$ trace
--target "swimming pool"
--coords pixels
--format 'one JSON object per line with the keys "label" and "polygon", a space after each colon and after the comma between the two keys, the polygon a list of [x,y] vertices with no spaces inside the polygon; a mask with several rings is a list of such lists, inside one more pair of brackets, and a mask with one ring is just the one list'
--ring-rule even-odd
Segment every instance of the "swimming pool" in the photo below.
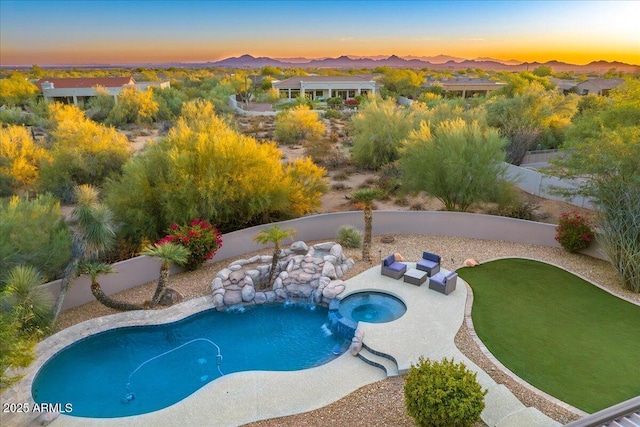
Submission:
{"label": "swimming pool", "polygon": [[329,362],[347,349],[349,343],[343,338],[331,334],[327,328],[328,308],[305,305],[286,304],[257,306],[242,310],[222,312],[206,310],[174,323],[114,329],[88,337],[65,348],[49,359],[37,374],[32,387],[33,398],[37,403],[62,404],[71,403],[74,411],[67,415],[101,418],[123,417],[155,411],[176,403],[223,374],[253,370],[286,371],[305,369]]}

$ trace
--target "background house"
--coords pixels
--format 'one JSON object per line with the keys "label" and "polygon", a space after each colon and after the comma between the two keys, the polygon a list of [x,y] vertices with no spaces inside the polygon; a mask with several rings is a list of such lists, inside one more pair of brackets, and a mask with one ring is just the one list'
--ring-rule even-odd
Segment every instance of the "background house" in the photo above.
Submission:
{"label": "background house", "polygon": [[97,95],[95,88],[99,86],[105,89],[108,93],[114,97],[116,104],[118,95],[122,92],[123,88],[134,86],[142,90],[146,90],[150,87],[165,88],[171,87],[169,82],[150,82],[136,83],[132,77],[108,77],[104,78],[44,78],[39,80],[35,83],[41,90],[46,102],[60,102],[70,104],[72,103],[77,106],[83,106],[88,99]]}
{"label": "background house", "polygon": [[501,88],[506,85],[503,83],[485,79],[475,78],[462,77],[458,78],[451,78],[437,79],[439,80],[428,78],[427,80],[422,86],[426,88],[441,87],[446,94],[452,96],[458,96],[464,98],[469,98],[476,95],[485,96],[490,92]]}
{"label": "background house", "polygon": [[315,100],[319,99],[323,100],[333,97],[339,97],[343,99],[353,98],[358,95],[375,94],[379,85],[370,76],[296,76],[280,81],[272,81],[272,87],[278,89],[281,98],[288,99],[294,99],[299,96],[305,96]]}

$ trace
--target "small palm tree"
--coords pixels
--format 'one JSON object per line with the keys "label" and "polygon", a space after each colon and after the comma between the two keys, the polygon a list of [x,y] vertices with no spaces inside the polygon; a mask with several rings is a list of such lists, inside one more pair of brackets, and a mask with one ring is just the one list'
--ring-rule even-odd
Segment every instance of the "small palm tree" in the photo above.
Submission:
{"label": "small palm tree", "polygon": [[104,274],[110,274],[116,272],[112,265],[106,263],[88,262],[79,263],[78,272],[80,275],[85,274],[91,278],[91,291],[97,301],[109,308],[121,311],[140,310],[144,308],[143,306],[115,300],[105,294],[97,280],[97,277]]}
{"label": "small palm tree", "polygon": [[275,272],[279,258],[280,252],[280,243],[286,239],[290,239],[297,234],[296,230],[292,228],[280,229],[279,225],[275,225],[261,231],[252,238],[256,243],[263,244],[268,244],[273,243],[274,245],[272,264],[268,279],[268,286],[272,286],[273,282],[275,279]]}
{"label": "small palm tree", "polygon": [[356,191],[353,195],[353,200],[364,204],[363,212],[364,216],[364,224],[365,226],[362,250],[362,257],[364,261],[370,261],[372,256],[370,256],[372,237],[372,205],[374,200],[382,196],[381,190],[367,188]]}
{"label": "small palm tree", "polygon": [[15,311],[19,316],[20,326],[22,330],[37,330],[44,331],[51,326],[53,319],[53,296],[47,288],[42,286],[44,283],[44,279],[40,272],[30,265],[17,265],[10,270],[4,282],[4,288],[1,294],[1,299],[3,307],[0,307],[2,311]]}
{"label": "small palm tree", "polygon": [[190,252],[188,249],[181,245],[171,242],[167,242],[162,244],[147,245],[140,254],[144,255],[159,258],[162,262],[157,286],[150,305],[151,308],[155,308],[165,292],[169,281],[169,268],[171,263],[182,265],[187,262]]}
{"label": "small palm tree", "polygon": [[81,261],[97,257],[115,243],[115,227],[112,212],[104,205],[99,202],[97,189],[90,185],[82,185],[75,188],[77,203],[68,220],[72,235],[71,259],[65,268],[58,295],[54,307],[54,323],[62,308],[65,296],[73,281],[78,275],[78,267]]}

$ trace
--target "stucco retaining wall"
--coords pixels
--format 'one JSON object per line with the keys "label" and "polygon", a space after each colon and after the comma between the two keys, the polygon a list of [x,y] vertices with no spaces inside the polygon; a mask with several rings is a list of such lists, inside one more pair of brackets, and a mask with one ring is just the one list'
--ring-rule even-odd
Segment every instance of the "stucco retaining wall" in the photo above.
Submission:
{"label": "stucco retaining wall", "polygon": [[[392,234],[404,234],[441,235],[491,240],[499,240],[555,247],[561,247],[555,240],[555,225],[547,224],[496,216],[466,213],[422,211],[374,211],[373,216],[373,235]],[[308,241],[336,238],[338,227],[348,224],[360,229],[364,228],[363,215],[361,211],[351,211],[316,215],[299,218],[279,223],[280,227],[293,227],[298,232],[296,239]],[[146,256],[141,256],[113,264],[118,273],[101,276],[100,282],[106,294],[110,295],[158,279],[160,261]],[[215,262],[265,248],[263,245],[256,244],[252,239],[259,231],[272,225],[268,224],[236,231],[223,235],[223,247],[216,253]],[[90,280],[84,276],[77,279],[66,296],[63,310],[79,306],[95,300],[90,291]],[[606,259],[596,241],[592,243],[589,248],[582,253],[601,259]],[[55,295],[59,292],[60,280],[45,284]],[[171,274],[178,273],[181,269],[174,266]]]}

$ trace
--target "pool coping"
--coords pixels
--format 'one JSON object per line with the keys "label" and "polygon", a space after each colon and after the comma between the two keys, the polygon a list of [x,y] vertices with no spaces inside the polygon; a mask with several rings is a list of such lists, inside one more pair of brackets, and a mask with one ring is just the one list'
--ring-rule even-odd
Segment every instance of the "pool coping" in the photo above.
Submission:
{"label": "pool coping", "polygon": [[[346,353],[328,363],[307,370],[274,372],[250,371],[230,374],[211,382],[180,402],[158,411],[136,416],[106,419],[95,419],[60,415],[52,421],[51,426],[155,426],[180,424],[234,426],[254,421],[300,413],[326,406],[363,386],[386,378],[384,371]],[[561,425],[533,408],[526,408],[503,385],[495,383],[491,377],[463,355],[455,345],[454,338],[464,320],[467,297],[466,283],[459,277],[456,292],[446,295],[428,289],[428,283],[418,286],[380,275],[379,265],[345,281],[346,288],[340,299],[357,292],[368,291],[380,291],[399,297],[407,307],[407,313],[392,322],[374,324],[360,323],[359,327],[364,333],[363,342],[375,351],[387,354],[395,360],[401,374],[405,372],[422,357],[439,360],[445,357],[464,362],[468,368],[477,373],[478,380],[488,392],[482,417],[489,425],[516,426],[523,421],[518,419],[519,414],[534,418],[538,422],[528,425],[551,426]],[[38,359],[25,371],[25,378],[2,397],[13,402],[33,402],[30,391],[33,379],[40,368],[53,354],[70,344],[87,336],[115,328],[141,325],[170,323],[213,307],[213,297],[208,296],[187,301],[163,310],[118,313],[86,321],[61,331],[41,342],[37,348]],[[24,417],[15,416],[6,425],[28,425]],[[219,400],[225,403],[216,405]]]}

